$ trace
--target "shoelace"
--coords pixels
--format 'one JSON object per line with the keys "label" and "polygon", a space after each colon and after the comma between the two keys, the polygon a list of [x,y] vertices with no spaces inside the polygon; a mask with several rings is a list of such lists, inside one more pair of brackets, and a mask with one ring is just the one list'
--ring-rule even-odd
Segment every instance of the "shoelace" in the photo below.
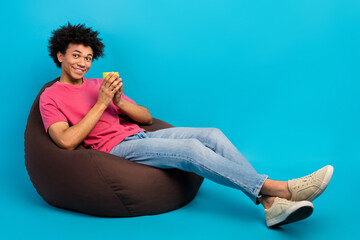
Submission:
{"label": "shoelace", "polygon": [[309,175],[304,177],[301,179],[301,183],[300,183],[295,186],[295,190],[296,189],[302,188],[308,186],[311,182],[315,174],[316,173],[313,173]]}

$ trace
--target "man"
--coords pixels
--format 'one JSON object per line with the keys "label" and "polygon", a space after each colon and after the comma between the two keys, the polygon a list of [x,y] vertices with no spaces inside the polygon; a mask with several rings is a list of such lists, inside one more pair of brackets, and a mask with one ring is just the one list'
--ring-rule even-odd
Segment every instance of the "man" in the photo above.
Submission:
{"label": "man", "polygon": [[40,99],[40,109],[45,129],[55,143],[63,149],[73,150],[81,143],[90,148],[119,156],[138,163],[160,168],[176,168],[186,171],[190,171],[220,184],[241,190],[256,204],[261,203],[265,209],[266,224],[270,227],[274,227],[304,219],[312,215],[313,207],[311,201],[318,197],[326,188],[332,176],[333,167],[329,165],[305,177],[288,181],[277,181],[269,179],[267,175],[258,174],[252,166],[224,135],[220,130],[213,128],[173,128],[160,130],[153,132],[147,132],[136,124],[125,121],[119,116],[126,115],[135,122],[143,124],[152,124],[152,117],[148,109],[137,104],[123,93],[123,82],[119,75],[111,73],[103,79],[87,79],[83,77],[90,68],[93,60],[103,56],[104,46],[98,36],[98,32],[81,25],[73,25],[69,24],[52,32],[48,47],[50,54],[57,66],[61,68],[60,80],[44,91]]}

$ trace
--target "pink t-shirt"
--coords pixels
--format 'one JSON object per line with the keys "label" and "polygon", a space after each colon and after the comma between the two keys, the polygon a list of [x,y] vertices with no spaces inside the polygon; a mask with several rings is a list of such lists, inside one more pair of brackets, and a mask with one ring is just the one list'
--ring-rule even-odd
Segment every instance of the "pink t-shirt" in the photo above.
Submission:
{"label": "pink t-shirt", "polygon": [[[70,126],[77,124],[89,111],[93,107],[97,101],[99,88],[102,82],[102,79],[87,79],[83,78],[83,84],[78,86],[79,85],[64,84],[57,81],[51,86],[45,89],[40,98],[40,110],[46,132],[47,132],[49,127],[54,123],[63,121],[68,122]],[[87,147],[105,152],[109,152],[125,138],[144,130],[134,123],[130,123],[119,117],[119,114],[123,114],[120,109],[111,102],[93,129],[89,134],[84,141],[84,145]],[[122,93],[122,98],[133,103],[135,102],[123,94]]]}

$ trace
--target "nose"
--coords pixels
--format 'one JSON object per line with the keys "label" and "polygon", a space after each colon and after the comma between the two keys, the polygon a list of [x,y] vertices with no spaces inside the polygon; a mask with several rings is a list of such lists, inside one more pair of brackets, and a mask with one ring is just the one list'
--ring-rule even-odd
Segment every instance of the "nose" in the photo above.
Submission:
{"label": "nose", "polygon": [[77,63],[79,67],[85,67],[85,60],[81,58],[79,58],[79,61]]}

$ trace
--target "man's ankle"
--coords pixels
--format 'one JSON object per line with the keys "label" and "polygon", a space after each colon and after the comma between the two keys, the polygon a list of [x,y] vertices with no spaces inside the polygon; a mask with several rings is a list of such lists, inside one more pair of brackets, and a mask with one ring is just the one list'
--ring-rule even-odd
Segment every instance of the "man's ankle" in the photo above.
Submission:
{"label": "man's ankle", "polygon": [[277,197],[283,198],[289,200],[291,199],[291,193],[289,189],[288,183],[287,180],[284,184],[284,187],[282,188],[282,192],[280,196]]}
{"label": "man's ankle", "polygon": [[262,204],[265,209],[267,209],[271,208],[272,205],[274,201],[275,197],[267,196],[263,196],[259,198],[259,202]]}

